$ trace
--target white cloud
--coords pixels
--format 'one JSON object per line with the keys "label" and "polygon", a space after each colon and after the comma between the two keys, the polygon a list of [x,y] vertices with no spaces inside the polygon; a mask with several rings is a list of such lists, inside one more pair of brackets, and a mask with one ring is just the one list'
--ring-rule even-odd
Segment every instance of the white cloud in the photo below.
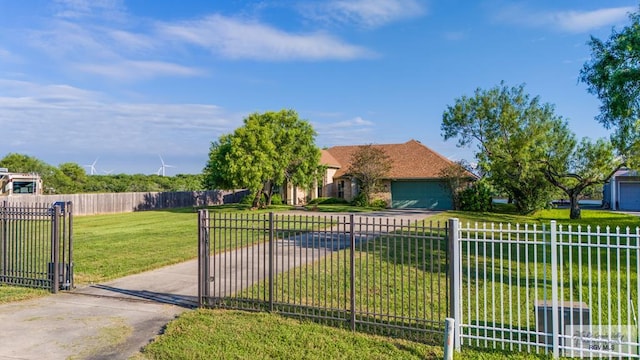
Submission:
{"label": "white cloud", "polygon": [[361,117],[357,117],[350,120],[338,122],[331,125],[333,127],[342,128],[363,127],[367,127],[372,126],[375,124],[372,122],[361,118]]}
{"label": "white cloud", "polygon": [[375,124],[372,122],[356,116],[355,118],[347,120],[330,123],[313,123],[314,127],[318,133],[318,143],[324,146],[362,144],[364,139],[371,139]]}
{"label": "white cloud", "polygon": [[496,19],[503,22],[534,27],[540,27],[551,28],[561,31],[575,33],[579,33],[588,32],[602,27],[615,25],[625,21],[628,17],[628,13],[634,11],[635,7],[626,7],[604,8],[591,11],[558,11],[554,12],[546,11],[535,11],[520,5],[514,5],[503,9],[496,14]]}
{"label": "white cloud", "polygon": [[[231,18],[216,14],[190,21],[156,23],[156,26],[142,26],[132,18],[124,22],[111,22],[101,18],[87,18],[83,14],[91,14],[99,10],[120,8],[120,2],[108,1],[93,2],[76,0],[58,1],[67,9],[72,9],[77,16],[61,16],[52,19],[36,30],[26,30],[26,43],[46,53],[51,60],[59,63],[61,68],[70,71],[79,71],[112,79],[130,81],[165,76],[196,76],[207,72],[189,65],[189,51],[176,64],[163,60],[179,51],[184,51],[186,45],[204,48],[213,54],[224,58],[281,61],[307,60],[311,61],[330,60],[349,60],[373,56],[367,49],[347,43],[326,33],[320,32],[300,34],[287,32],[259,22]],[[0,51],[0,61],[5,57]]]}
{"label": "white cloud", "polygon": [[6,49],[0,48],[0,61],[9,62],[16,62],[20,61],[20,57]]}
{"label": "white cloud", "polygon": [[114,19],[122,18],[126,13],[122,0],[54,0],[55,16],[62,18],[104,17]]}
{"label": "white cloud", "polygon": [[305,15],[317,21],[336,22],[350,25],[355,24],[358,26],[369,28],[376,28],[394,22],[410,18],[421,16],[426,13],[426,7],[424,1],[418,0],[332,0],[325,2],[318,2],[315,6],[311,5],[303,7]]}
{"label": "white cloud", "polygon": [[423,4],[415,0],[337,0],[330,3],[330,9],[338,12],[339,16],[343,16],[346,21],[354,20],[357,22],[366,26],[375,27],[379,26],[402,19],[415,17],[422,15],[425,11]]}
{"label": "white cloud", "polygon": [[164,36],[205,48],[216,54],[235,59],[274,60],[278,61],[295,60],[348,60],[370,56],[370,52],[363,48],[345,43],[338,39],[324,33],[300,34],[291,34],[261,23],[253,21],[247,21],[216,15],[211,15],[200,20],[188,21],[177,23],[163,23],[158,25],[159,30]]}
{"label": "white cloud", "polygon": [[166,76],[195,76],[207,73],[201,69],[189,66],[163,61],[152,60],[162,56],[163,51],[160,39],[151,35],[135,33],[123,30],[63,20],[58,20],[50,23],[48,29],[35,31],[30,34],[31,43],[42,50],[61,63],[69,70],[93,74],[115,80],[131,81]]}
{"label": "white cloud", "polygon": [[586,12],[570,11],[553,14],[552,21],[556,23],[565,30],[573,32],[586,32],[590,30],[599,28],[619,23],[627,19],[628,13],[634,11],[635,7],[619,7],[617,8],[609,8]]}
{"label": "white cloud", "polygon": [[67,21],[57,20],[48,23],[46,28],[41,30],[31,31],[28,38],[32,46],[36,47],[44,51],[51,56],[64,60],[72,58],[89,59],[113,59],[121,56],[118,48],[118,44],[113,42],[108,35],[107,29],[92,25]]}
{"label": "white cloud", "polygon": [[199,69],[166,62],[152,61],[130,61],[124,60],[113,63],[91,64],[78,64],[76,68],[84,72],[96,74],[112,79],[128,81],[163,76],[178,76],[187,77],[203,75],[207,72],[203,70]]}
{"label": "white cloud", "polygon": [[118,44],[124,50],[132,51],[137,53],[138,52],[148,51],[150,50],[157,49],[159,46],[153,37],[145,34],[134,33],[121,30],[116,29],[108,31],[108,34],[112,41]]}
{"label": "white cloud", "polygon": [[207,154],[209,143],[222,134],[233,131],[240,121],[236,115],[229,114],[218,106],[206,104],[169,104],[112,102],[100,94],[66,85],[44,85],[22,81],[0,80],[0,88],[4,89],[0,97],[0,122],[3,132],[12,135],[0,144],[0,154],[28,150],[32,153],[45,153],[53,151],[79,154],[85,156],[89,148],[97,156],[104,154],[125,155],[154,155],[170,150],[173,155]]}

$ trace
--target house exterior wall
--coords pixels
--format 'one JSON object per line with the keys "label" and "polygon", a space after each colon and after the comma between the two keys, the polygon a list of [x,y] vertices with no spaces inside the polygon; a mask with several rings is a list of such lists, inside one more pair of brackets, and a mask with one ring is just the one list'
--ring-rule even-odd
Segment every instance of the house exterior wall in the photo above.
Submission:
{"label": "house exterior wall", "polygon": [[[348,178],[340,178],[335,180],[334,186],[335,190],[335,195],[332,197],[340,198],[350,202],[359,194],[359,187],[356,180],[353,181]],[[391,204],[391,180],[383,180],[382,183],[383,191],[372,194],[372,200],[379,199],[384,200],[387,204]],[[340,196],[340,188],[343,187],[342,196]]]}
{"label": "house exterior wall", "polygon": [[284,183],[286,184],[281,188],[281,193],[282,199],[284,204],[291,205],[303,205],[307,204],[309,200],[317,198],[317,184],[310,189],[305,189],[298,187],[296,187],[288,183]]}
{"label": "house exterior wall", "polygon": [[323,178],[322,191],[321,197],[337,197],[337,192],[336,185],[334,182],[334,177],[338,169],[332,168],[328,168],[326,173]]}

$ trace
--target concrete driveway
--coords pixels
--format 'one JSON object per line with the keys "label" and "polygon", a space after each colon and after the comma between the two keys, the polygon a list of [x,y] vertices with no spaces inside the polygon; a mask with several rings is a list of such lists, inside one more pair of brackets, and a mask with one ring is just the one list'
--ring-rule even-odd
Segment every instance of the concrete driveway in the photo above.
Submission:
{"label": "concrete driveway", "polygon": [[[72,291],[31,300],[0,305],[0,359],[127,359],[134,355],[160,333],[165,325],[181,313],[195,307],[197,303],[197,259],[182,263],[100,284],[79,287]],[[405,219],[411,222],[423,219],[437,212],[422,210],[384,210],[372,213],[356,213],[355,217],[365,217]],[[300,215],[336,216],[342,214],[296,211]]]}

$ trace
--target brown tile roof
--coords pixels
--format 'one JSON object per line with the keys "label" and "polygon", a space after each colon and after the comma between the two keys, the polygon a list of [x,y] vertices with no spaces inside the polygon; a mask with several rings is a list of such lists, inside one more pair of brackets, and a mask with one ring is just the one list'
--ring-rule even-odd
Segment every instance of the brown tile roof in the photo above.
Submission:
{"label": "brown tile roof", "polygon": [[[440,178],[440,174],[441,170],[454,163],[414,139],[402,144],[383,144],[379,145],[375,144],[371,146],[382,148],[393,161],[392,166],[388,178],[393,179],[429,179]],[[341,165],[334,177],[339,177],[344,176],[349,167],[352,155],[361,145],[353,146],[335,146],[325,150]],[[321,162],[328,166],[330,163]]]}
{"label": "brown tile roof", "polygon": [[321,149],[321,155],[320,164],[325,165],[332,168],[339,168],[341,167],[340,162],[334,158],[328,150]]}

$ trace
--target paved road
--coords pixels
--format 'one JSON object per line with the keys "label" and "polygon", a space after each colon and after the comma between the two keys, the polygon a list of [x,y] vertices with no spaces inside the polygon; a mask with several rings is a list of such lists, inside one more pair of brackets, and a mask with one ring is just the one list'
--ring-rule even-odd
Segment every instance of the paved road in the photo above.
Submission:
{"label": "paved road", "polygon": [[[0,359],[127,359],[136,353],[159,333],[166,324],[181,313],[195,307],[197,302],[197,261],[194,260],[127,277],[105,283],[77,288],[73,291],[26,301],[0,305]],[[231,280],[239,273],[255,275],[245,277],[240,287],[245,287],[265,276],[252,265],[264,249],[249,247],[241,250],[240,257],[233,253],[215,255],[219,261],[224,257],[230,260],[227,275],[217,279],[217,286],[221,289],[219,296],[238,290]],[[364,216],[401,219],[413,221],[423,219],[434,212],[415,210],[386,210],[376,213],[356,214],[356,217]],[[276,271],[281,272],[305,262],[319,259],[328,249],[319,247],[307,257],[299,257],[297,262],[288,264],[282,260]],[[319,240],[307,238],[292,247],[289,243],[279,242],[276,252],[281,260],[287,257],[289,251],[296,251],[296,246],[308,246],[308,242]],[[327,216],[337,214],[297,212],[294,214]],[[241,263],[232,261],[239,258],[248,260]]]}

